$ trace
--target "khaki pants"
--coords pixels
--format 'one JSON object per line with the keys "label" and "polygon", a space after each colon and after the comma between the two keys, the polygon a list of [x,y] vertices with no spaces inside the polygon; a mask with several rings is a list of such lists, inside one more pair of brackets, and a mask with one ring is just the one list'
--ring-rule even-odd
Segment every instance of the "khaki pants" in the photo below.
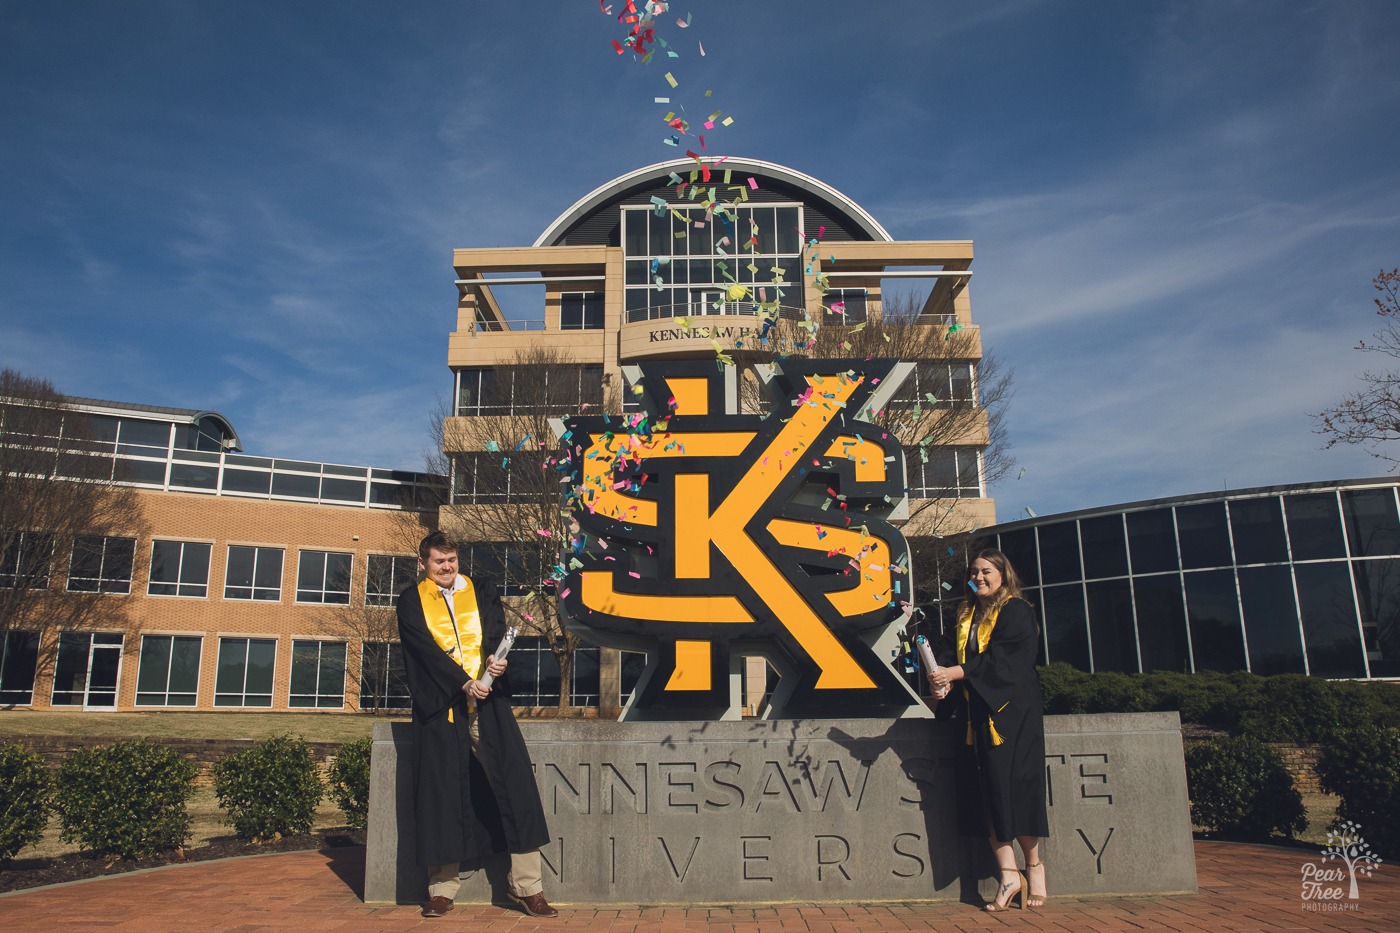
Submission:
{"label": "khaki pants", "polygon": [[[507,881],[510,892],[518,897],[526,897],[543,892],[542,881],[541,859],[539,850],[525,853],[510,853],[511,866]],[[444,865],[428,866],[429,878],[428,892],[430,898],[440,896],[454,900],[460,888],[459,863],[449,863]],[[468,729],[472,751],[487,772],[492,772],[494,765],[488,757],[482,754],[476,712],[471,712],[468,717]]]}

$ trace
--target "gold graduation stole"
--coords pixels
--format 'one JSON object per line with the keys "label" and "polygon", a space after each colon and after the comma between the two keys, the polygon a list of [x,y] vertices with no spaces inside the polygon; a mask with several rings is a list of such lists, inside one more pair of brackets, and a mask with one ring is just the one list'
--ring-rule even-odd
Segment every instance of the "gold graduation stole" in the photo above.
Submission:
{"label": "gold graduation stole", "polygon": [[453,595],[453,606],[450,612],[439,586],[429,578],[418,584],[418,591],[428,629],[434,640],[466,673],[470,679],[477,679],[481,676],[482,659],[481,654],[482,632],[476,595],[470,580],[466,580],[467,586]]}
{"label": "gold graduation stole", "polygon": [[[965,606],[958,618],[956,638],[956,652],[959,665],[966,664],[966,649],[970,634],[975,607]],[[996,606],[979,625],[977,636],[979,654],[985,651],[996,622],[1001,606]],[[988,717],[988,730],[992,745],[997,746],[1003,744],[1004,739],[996,730],[992,716]],[[966,737],[966,744],[970,745],[974,744],[973,724],[969,715]],[[994,712],[1000,713],[1010,701]],[[969,688],[963,683],[964,692],[968,694]],[[969,693],[969,711],[971,709]]]}

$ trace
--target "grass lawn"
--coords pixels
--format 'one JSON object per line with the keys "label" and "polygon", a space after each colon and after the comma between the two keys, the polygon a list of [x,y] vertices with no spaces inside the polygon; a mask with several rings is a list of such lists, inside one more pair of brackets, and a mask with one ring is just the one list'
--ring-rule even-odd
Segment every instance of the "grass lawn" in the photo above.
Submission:
{"label": "grass lawn", "polygon": [[137,711],[111,712],[0,710],[0,738],[45,735],[124,738],[263,739],[286,733],[303,736],[308,742],[347,742],[370,735],[376,721],[407,721],[407,715],[392,717],[368,714]]}

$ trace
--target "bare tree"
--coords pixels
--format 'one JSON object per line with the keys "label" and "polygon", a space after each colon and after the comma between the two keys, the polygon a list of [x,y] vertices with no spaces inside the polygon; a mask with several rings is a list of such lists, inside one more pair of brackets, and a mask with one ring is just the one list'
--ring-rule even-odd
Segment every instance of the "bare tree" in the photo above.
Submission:
{"label": "bare tree", "polygon": [[[1390,470],[1400,469],[1400,458],[1390,452],[1388,442],[1400,439],[1400,374],[1390,370],[1368,371],[1361,376],[1364,387],[1334,406],[1314,415],[1315,431],[1327,437],[1326,448],[1340,444],[1359,444],[1370,448],[1373,455],[1390,463]],[[1381,270],[1371,282],[1379,296],[1373,300],[1382,323],[1369,344],[1361,340],[1356,349],[1382,354],[1393,359],[1400,359],[1400,267],[1389,271]]]}
{"label": "bare tree", "polygon": [[0,636],[13,630],[40,633],[37,671],[47,670],[58,639],[46,637],[49,632],[127,627],[125,602],[105,595],[101,585],[93,592],[62,591],[75,548],[86,554],[108,536],[139,539],[145,529],[136,490],[114,481],[114,452],[94,442],[89,420],[47,381],[6,369],[0,372]]}
{"label": "bare tree", "polygon": [[480,542],[472,553],[479,573],[484,562],[490,575],[499,574],[507,581],[504,603],[508,614],[524,633],[542,638],[558,663],[560,674],[560,708],[570,707],[574,654],[582,642],[561,620],[556,582],[567,570],[570,521],[563,508],[561,483],[568,475],[558,469],[557,444],[549,420],[576,413],[583,404],[602,408],[602,386],[582,384],[588,373],[557,349],[537,347],[518,351],[510,363],[496,368],[493,377],[504,384],[499,387],[500,413],[444,418],[441,449],[450,453],[453,508],[444,511],[444,530],[462,542]]}

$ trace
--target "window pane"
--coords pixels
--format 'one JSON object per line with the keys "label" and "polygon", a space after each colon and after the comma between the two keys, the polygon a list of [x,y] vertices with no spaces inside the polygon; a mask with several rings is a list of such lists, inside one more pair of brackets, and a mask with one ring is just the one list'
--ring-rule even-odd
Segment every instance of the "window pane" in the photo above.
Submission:
{"label": "window pane", "polygon": [[248,643],[247,639],[225,639],[220,640],[215,689],[218,694],[242,694],[244,682]]}
{"label": "window pane", "polygon": [[320,477],[308,475],[283,473],[279,472],[273,474],[272,495],[277,496],[315,499],[319,497]]}
{"label": "window pane", "polygon": [[1123,521],[1121,513],[1080,520],[1080,530],[1087,578],[1100,578],[1127,575],[1128,568]]}
{"label": "window pane", "polygon": [[1131,590],[1127,579],[1089,583],[1086,587],[1094,666],[1095,671],[1137,672],[1138,668]]}
{"label": "window pane", "polygon": [[1230,566],[1232,562],[1229,532],[1223,501],[1178,507],[1175,511],[1182,564],[1185,569],[1192,569]]}
{"label": "window pane", "polygon": [[1400,560],[1393,559],[1354,561],[1353,566],[1371,677],[1400,677]]}
{"label": "window pane", "polygon": [[261,471],[233,469],[226,467],[223,473],[222,482],[223,491],[237,494],[268,495],[270,491],[271,479],[271,472]]}
{"label": "window pane", "polygon": [[1040,584],[1036,553],[1035,528],[1024,528],[998,536],[999,549],[1004,553],[1025,586],[1035,586]]}
{"label": "window pane", "polygon": [[1216,570],[1207,572],[1184,574],[1195,670],[1230,672],[1246,669],[1243,634],[1240,623],[1240,606],[1233,570]]}
{"label": "window pane", "polygon": [[272,690],[276,641],[269,639],[249,639],[247,688],[248,694],[267,694],[268,704],[250,704],[251,705],[270,705],[270,697]]}
{"label": "window pane", "polygon": [[33,691],[39,644],[38,632],[10,631],[0,635],[0,704],[28,705],[33,702]]}
{"label": "window pane", "polygon": [[1071,582],[1082,579],[1081,572],[1077,525],[1073,520],[1040,526],[1037,530],[1039,543],[1042,582],[1047,584]]}
{"label": "window pane", "polygon": [[[163,695],[166,691],[169,674],[172,636],[157,636],[147,635],[142,637],[137,686],[138,694],[154,694]],[[142,702],[138,697],[138,703]]]}
{"label": "window pane", "polygon": [[1186,629],[1186,619],[1180,577],[1176,574],[1145,577],[1135,577],[1133,583],[1138,635],[1141,652],[1143,671],[1190,671]]}
{"label": "window pane", "polygon": [[1237,565],[1285,561],[1287,556],[1280,502],[1277,497],[1235,500],[1228,504]]}
{"label": "window pane", "polygon": [[1081,670],[1090,671],[1090,660],[1084,598],[1082,585],[1071,585],[1044,587],[1041,591],[1049,660],[1068,663]]}
{"label": "window pane", "polygon": [[1332,677],[1364,677],[1366,673],[1355,603],[1349,570],[1345,562],[1298,565],[1294,569],[1310,673],[1315,676]]}
{"label": "window pane", "polygon": [[1346,557],[1346,549],[1336,494],[1331,493],[1284,496],[1284,504],[1292,556],[1294,561]]}
{"label": "window pane", "polygon": [[[195,705],[195,697],[197,690],[202,640],[199,636],[178,636],[173,639],[169,685],[170,705]],[[186,696],[189,702],[183,701]],[[182,698],[177,703],[177,697]]]}
{"label": "window pane", "polygon": [[1240,595],[1246,631],[1250,670],[1256,674],[1304,673],[1303,656],[1298,624],[1298,616],[1293,594],[1291,577],[1288,566],[1245,567],[1239,570]]}
{"label": "window pane", "polygon": [[51,705],[83,705],[85,698],[91,640],[91,635],[65,632],[60,634],[58,651],[55,667]]}
{"label": "window pane", "polygon": [[1178,569],[1172,509],[1167,508],[1140,512],[1127,513],[1126,517],[1132,573],[1153,573]]}
{"label": "window pane", "polygon": [[1392,489],[1342,491],[1342,500],[1352,556],[1388,555],[1400,553],[1400,525],[1397,521],[1394,493]]}

